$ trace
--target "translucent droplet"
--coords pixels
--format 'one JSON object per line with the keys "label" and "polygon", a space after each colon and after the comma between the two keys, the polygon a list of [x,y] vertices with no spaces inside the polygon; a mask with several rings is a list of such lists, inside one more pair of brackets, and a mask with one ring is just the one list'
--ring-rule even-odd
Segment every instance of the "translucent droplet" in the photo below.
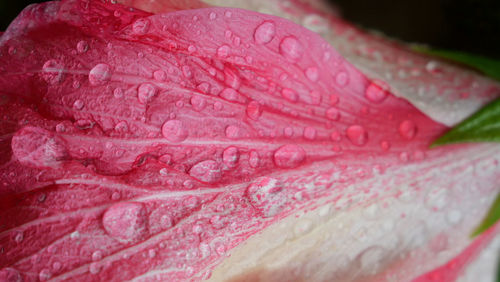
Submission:
{"label": "translucent droplet", "polygon": [[170,120],[166,122],[165,122],[162,127],[162,135],[168,140],[172,142],[180,142],[184,141],[187,137],[188,133],[183,124],[180,120]]}
{"label": "translucent droplet", "polygon": [[141,84],[138,89],[138,99],[140,103],[145,104],[151,101],[152,99],[156,94],[157,90],[155,86],[149,83],[143,83],[145,84]]}
{"label": "translucent droplet", "polygon": [[161,70],[158,70],[153,73],[153,75],[154,79],[158,81],[165,81],[166,79],[166,75],[165,71]]}
{"label": "translucent droplet", "polygon": [[139,35],[143,35],[147,33],[149,30],[150,26],[150,22],[148,19],[142,18],[137,20],[133,23],[133,27],[132,28],[134,33]]}
{"label": "translucent droplet", "polygon": [[124,133],[128,131],[128,125],[126,121],[121,121],[116,124],[114,129],[118,132]]}
{"label": "translucent droplet", "polygon": [[327,109],[326,113],[326,117],[331,120],[335,120],[335,121],[339,119],[340,117],[340,111],[339,113],[338,109],[332,107],[328,109]]}
{"label": "translucent droplet", "polygon": [[230,52],[230,47],[227,45],[224,45],[220,46],[217,50],[217,56],[223,58],[229,57],[228,56]]}
{"label": "translucent droplet", "polygon": [[103,256],[102,251],[98,250],[94,252],[93,252],[92,256],[92,260],[94,261],[98,261],[102,259]]}
{"label": "translucent droplet", "polygon": [[122,98],[124,93],[123,94],[123,89],[119,88],[115,88],[113,91],[113,96],[118,99]]}
{"label": "translucent droplet", "polygon": [[294,168],[300,165],[304,161],[306,157],[306,153],[303,148],[297,145],[291,144],[287,144],[289,145],[284,145],[274,152],[274,161],[276,165],[281,168]]}
{"label": "translucent droplet", "polygon": [[415,123],[413,121],[409,120],[405,120],[399,124],[399,132],[402,137],[408,140],[410,140],[414,138],[417,133],[417,127]]}
{"label": "translucent droplet", "polygon": [[235,139],[243,138],[244,134],[240,127],[233,125],[231,125],[226,127],[225,133],[228,138]]}
{"label": "translucent droplet", "polygon": [[22,276],[21,275],[18,270],[15,269],[10,267],[7,267],[0,270],[0,281],[11,282],[22,282],[23,280]]}
{"label": "translucent droplet", "polygon": [[206,160],[198,163],[193,166],[189,171],[189,175],[194,178],[202,182],[209,183],[215,183],[222,178],[222,172],[220,167],[218,163],[212,160]]}
{"label": "translucent droplet", "polygon": [[284,88],[281,93],[284,98],[292,102],[297,102],[298,100],[298,94],[294,91],[290,89],[286,88]]}
{"label": "translucent droplet", "polygon": [[113,205],[106,210],[103,216],[102,223],[105,230],[110,236],[121,242],[127,242],[136,241],[142,238],[147,232],[147,212],[144,204],[136,202],[122,202]]}
{"label": "translucent droplet", "polygon": [[88,78],[89,78],[89,83],[94,86],[104,85],[105,84],[110,81],[112,75],[110,66],[106,64],[97,64],[95,67],[90,70]]}
{"label": "translucent droplet", "polygon": [[288,200],[284,192],[282,194],[283,188],[278,179],[267,177],[260,177],[255,180],[247,189],[247,196],[252,206],[257,210],[261,212],[264,217],[271,217],[276,215],[282,211],[286,204]]}
{"label": "translucent droplet", "polygon": [[76,110],[82,110],[84,106],[84,102],[81,100],[80,99],[76,100],[73,104],[73,108]]}
{"label": "translucent droplet", "polygon": [[255,101],[251,101],[247,106],[246,111],[247,116],[251,119],[256,120],[258,120],[262,113],[262,108],[259,102]]}
{"label": "translucent droplet", "polygon": [[240,154],[239,155],[239,150],[235,147],[234,146],[230,146],[223,151],[223,160],[224,164],[230,168],[232,168],[236,166],[238,162]]}
{"label": "translucent droplet", "polygon": [[94,262],[89,265],[89,272],[92,274],[97,274],[99,273],[101,269],[101,265],[98,263]]}
{"label": "translucent droplet", "polygon": [[60,65],[56,60],[49,60],[44,63],[44,64],[42,68],[42,76],[46,82],[53,85],[62,82],[64,78],[64,67],[61,63]]}
{"label": "translucent droplet", "polygon": [[254,33],[254,39],[256,43],[261,44],[266,44],[270,42],[275,36],[276,31],[275,28],[275,24],[271,22],[266,21],[259,25],[256,29]]}
{"label": "translucent droplet", "polygon": [[353,125],[349,127],[348,127],[346,131],[346,134],[348,138],[353,144],[358,146],[362,146],[366,144],[368,140],[368,135],[366,131],[363,126],[357,125]]}
{"label": "translucent droplet", "polygon": [[89,46],[87,42],[82,40],[77,43],[77,52],[81,54],[87,52],[89,48]]}
{"label": "translucent droplet", "polygon": [[314,140],[316,138],[317,134],[317,132],[315,128],[311,127],[306,127],[304,130],[304,138],[310,140]]}
{"label": "translucent droplet", "polygon": [[202,111],[206,106],[206,100],[199,96],[195,95],[191,97],[190,102],[194,110],[198,111]]}
{"label": "translucent droplet", "polygon": [[239,95],[237,91],[232,88],[225,88],[220,94],[221,97],[229,101],[238,101],[239,99]]}
{"label": "translucent droplet", "polygon": [[42,269],[39,274],[39,280],[41,281],[45,281],[49,280],[52,275],[52,274],[49,269]]}
{"label": "translucent droplet", "polygon": [[255,168],[257,168],[260,164],[260,157],[257,151],[251,150],[249,156],[249,163],[250,167]]}
{"label": "translucent droplet", "polygon": [[317,81],[319,77],[319,73],[318,68],[314,67],[308,67],[305,72],[306,76],[310,81],[315,82]]}
{"label": "translucent droplet", "polygon": [[349,77],[347,73],[342,71],[343,72],[339,72],[335,77],[336,84],[342,87],[344,87],[348,84],[349,80]]}
{"label": "translucent droplet", "polygon": [[215,14],[217,13],[211,12],[209,14],[209,19],[212,20],[216,19],[217,15]]}
{"label": "translucent droplet", "polygon": [[385,100],[388,94],[388,86],[384,83],[380,81],[374,81],[366,88],[365,93],[365,97],[370,101],[374,103],[380,103]]}
{"label": "translucent droplet", "polygon": [[24,233],[22,231],[18,231],[18,233],[17,231],[14,237],[14,241],[17,243],[21,243],[24,239]]}
{"label": "translucent droplet", "polygon": [[22,164],[32,167],[37,167],[41,168],[48,167],[58,167],[61,161],[65,159],[68,153],[66,147],[65,142],[51,132],[40,128],[30,127],[23,127],[12,139],[12,150],[17,160]]}
{"label": "translucent droplet", "polygon": [[298,40],[298,39],[293,36],[286,36],[280,43],[279,50],[280,48],[280,53],[286,58],[291,61],[296,61],[302,57],[304,52],[304,49],[302,45]]}

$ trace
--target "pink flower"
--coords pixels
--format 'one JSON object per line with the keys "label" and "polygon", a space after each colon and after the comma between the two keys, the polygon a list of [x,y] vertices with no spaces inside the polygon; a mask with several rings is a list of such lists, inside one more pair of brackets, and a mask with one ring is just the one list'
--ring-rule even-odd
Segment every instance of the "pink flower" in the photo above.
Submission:
{"label": "pink flower", "polygon": [[[410,52],[405,46],[355,29],[337,16],[317,10],[321,3],[268,1],[265,5],[236,0],[232,4],[277,14],[283,18],[234,8],[216,8],[193,1],[122,1],[142,10],[102,1],[65,0],[34,5],[24,10],[0,38],[1,143],[0,170],[0,279],[11,281],[125,281],[231,280],[236,281],[447,281],[493,274],[493,264],[481,262],[500,242],[495,228],[472,242],[468,236],[487,209],[498,189],[500,149],[493,145],[461,145],[429,150],[428,145],[445,131],[499,94],[498,84],[475,73]],[[284,18],[304,24],[311,31]]]}

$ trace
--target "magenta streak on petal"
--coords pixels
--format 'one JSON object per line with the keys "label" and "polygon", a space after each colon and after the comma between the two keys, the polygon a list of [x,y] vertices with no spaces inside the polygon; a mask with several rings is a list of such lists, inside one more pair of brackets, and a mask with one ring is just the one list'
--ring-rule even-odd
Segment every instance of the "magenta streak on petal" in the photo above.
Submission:
{"label": "magenta streak on petal", "polygon": [[[426,151],[428,144],[447,128],[428,118],[404,100],[390,95],[375,104],[364,96],[371,81],[346,61],[319,36],[286,20],[244,10],[216,8],[182,11],[155,16],[116,5],[74,0],[32,6],[23,12],[1,39],[0,80],[2,122],[0,190],[2,209],[0,213],[0,244],[5,252],[0,258],[0,273],[17,271],[27,280],[160,280],[199,279],[223,259],[226,253],[250,237],[293,212],[315,206],[317,200],[333,201],[338,194],[352,185],[372,180],[386,170],[397,170],[409,163],[425,167],[413,173],[425,179],[442,160],[467,147]],[[274,31],[255,37],[255,33],[263,23],[274,23]],[[351,197],[380,192],[362,185]],[[284,88],[292,91],[297,96],[293,100],[282,96]],[[221,56],[216,56],[221,45],[231,47]],[[495,171],[483,176],[487,184]],[[18,52],[8,53],[13,46]]]}

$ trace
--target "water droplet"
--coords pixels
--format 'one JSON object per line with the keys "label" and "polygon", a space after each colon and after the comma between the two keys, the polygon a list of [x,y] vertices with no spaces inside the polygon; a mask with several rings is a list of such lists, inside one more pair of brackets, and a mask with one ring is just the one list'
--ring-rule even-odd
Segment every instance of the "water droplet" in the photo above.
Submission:
{"label": "water droplet", "polygon": [[408,140],[410,140],[414,138],[417,133],[417,127],[413,121],[409,120],[405,120],[399,124],[399,132],[402,137]]}
{"label": "water droplet", "polygon": [[192,177],[202,182],[209,183],[215,183],[222,178],[222,172],[220,167],[218,163],[212,160],[206,160],[200,162],[196,164],[190,169],[189,174]]}
{"label": "water droplet", "polygon": [[223,58],[229,57],[228,56],[230,51],[230,47],[227,45],[224,45],[220,46],[217,50],[217,56]]}
{"label": "water droplet", "polygon": [[165,81],[166,79],[166,75],[165,71],[161,70],[158,70],[153,73],[153,75],[154,79],[158,81]]}
{"label": "water droplet", "polygon": [[192,72],[189,66],[183,66],[182,69],[183,75],[187,78],[192,78],[193,76]]}
{"label": "water droplet", "polygon": [[30,127],[25,127],[19,131],[12,139],[12,151],[19,162],[25,165],[32,167],[42,168],[47,167],[58,167],[61,161],[65,159],[67,155],[67,150],[65,144],[65,142],[51,132],[40,128]]}
{"label": "water droplet", "polygon": [[247,196],[252,206],[263,214],[264,217],[271,217],[276,215],[282,211],[286,204],[287,200],[285,193],[282,193],[283,189],[282,185],[277,179],[268,177],[260,177],[255,180],[247,189]]}
{"label": "water droplet", "polygon": [[149,258],[153,258],[156,257],[156,251],[154,249],[150,249],[148,252],[148,254]]}
{"label": "water droplet", "polygon": [[121,242],[127,243],[128,242],[140,240],[147,232],[147,212],[144,204],[136,202],[120,202],[109,207],[105,212],[103,216],[102,223],[105,230],[110,236]]}
{"label": "water droplet", "polygon": [[280,51],[281,54],[286,58],[291,61],[296,61],[302,57],[304,50],[304,49],[301,43],[293,36],[289,36],[284,38],[281,42],[279,47]]}
{"label": "water droplet", "polygon": [[45,281],[49,280],[52,275],[52,274],[49,269],[42,269],[39,274],[39,280],[41,281]]}
{"label": "water droplet", "polygon": [[384,265],[386,257],[387,251],[384,247],[379,246],[375,245],[370,247],[366,249],[358,255],[356,259],[357,259],[363,272],[368,274],[373,275],[379,272]]}
{"label": "water droplet", "polygon": [[251,150],[249,156],[249,163],[250,167],[255,168],[259,166],[260,164],[260,157],[257,151]]}
{"label": "water droplet", "polygon": [[308,79],[313,82],[315,82],[317,81],[319,77],[319,73],[318,68],[314,67],[310,67],[306,69],[305,74]]}
{"label": "water droplet", "polygon": [[315,128],[310,127],[306,127],[304,130],[304,138],[310,140],[314,140],[316,138],[317,134],[317,132]]}
{"label": "water droplet", "polygon": [[110,81],[111,77],[111,69],[109,65],[100,63],[102,64],[98,64],[93,68],[91,69],[88,76],[89,80],[89,83],[94,86],[104,85],[105,84]]}
{"label": "water droplet", "polygon": [[380,103],[385,100],[388,94],[388,86],[384,82],[378,81],[374,81],[366,88],[365,93],[365,97],[370,101],[374,103]]}
{"label": "water droplet", "polygon": [[117,99],[119,99],[123,97],[123,90],[120,88],[115,88],[113,91],[113,96]]}
{"label": "water droplet", "polygon": [[450,224],[455,225],[459,223],[462,219],[462,214],[460,210],[451,210],[451,211],[447,213],[447,219]]}
{"label": "water droplet", "polygon": [[301,219],[295,224],[294,228],[294,232],[295,236],[300,236],[304,235],[308,233],[312,230],[313,224],[312,220],[308,219]]}
{"label": "water droplet", "polygon": [[172,142],[180,142],[184,141],[187,137],[188,133],[183,124],[180,120],[170,120],[166,122],[165,122],[162,127],[162,135],[168,140]]}
{"label": "water droplet", "polygon": [[124,133],[128,131],[128,126],[127,122],[123,121],[118,122],[115,126],[114,129],[118,132]]}
{"label": "water droplet", "polygon": [[143,18],[135,21],[132,28],[134,33],[139,35],[143,35],[147,33],[149,31],[150,25],[150,21],[147,19]]}
{"label": "water droplet", "polygon": [[304,161],[306,157],[306,153],[303,148],[297,145],[290,144],[284,145],[274,152],[274,161],[276,165],[281,168],[294,168],[300,165]]}
{"label": "water droplet", "polygon": [[190,54],[195,52],[197,49],[195,46],[191,45],[189,45],[187,51],[188,49],[188,51]]}
{"label": "water droplet", "polygon": [[240,138],[244,136],[244,132],[240,129],[240,127],[233,125],[231,125],[226,127],[225,133],[227,137],[232,139],[236,139]]}
{"label": "water droplet", "polygon": [[102,259],[103,256],[102,251],[98,250],[94,252],[93,252],[92,256],[92,260],[94,261],[98,261]]}
{"label": "water droplet", "polygon": [[390,146],[390,143],[387,141],[381,141],[380,145],[382,149],[382,150],[386,151],[389,150]]}
{"label": "water droplet", "polygon": [[64,66],[60,64],[55,60],[49,60],[44,63],[44,64],[42,68],[42,76],[46,82],[53,85],[62,82],[64,77]]}
{"label": "water droplet", "polygon": [[237,91],[232,88],[225,88],[220,94],[221,97],[229,101],[238,101],[239,99],[239,95]]}
{"label": "water droplet", "polygon": [[155,86],[151,84],[147,83],[143,83],[145,84],[141,84],[138,89],[138,99],[140,103],[145,104],[151,101],[151,100],[156,94],[157,90]]}
{"label": "water droplet", "polygon": [[338,120],[340,118],[340,114],[338,110],[338,109],[332,107],[328,109],[327,109],[326,113],[326,117],[331,120]]}
{"label": "water droplet", "polygon": [[258,120],[262,113],[262,108],[259,102],[255,101],[251,101],[247,106],[246,111],[247,116],[251,119],[256,120]]}
{"label": "water droplet", "polygon": [[298,94],[294,91],[290,89],[286,88],[285,87],[282,91],[282,96],[286,99],[292,102],[297,102],[298,100]]}
{"label": "water droplet", "polygon": [[447,206],[448,202],[448,193],[446,189],[442,188],[436,188],[431,190],[425,195],[424,202],[429,209],[437,211],[442,209]]}
{"label": "water droplet", "polygon": [[256,43],[261,44],[266,44],[270,42],[275,36],[276,31],[275,28],[275,24],[271,22],[266,21],[259,25],[256,29],[254,33],[254,39]]}
{"label": "water droplet", "polygon": [[335,80],[337,84],[338,85],[342,87],[346,86],[347,85],[349,81],[349,77],[347,73],[342,71],[335,76]]}
{"label": "water droplet", "polygon": [[223,151],[223,160],[224,164],[230,168],[232,168],[236,166],[239,159],[239,151],[236,147],[232,146],[227,148]]}
{"label": "water droplet", "polygon": [[77,44],[77,52],[81,54],[87,52],[89,48],[89,46],[87,42],[85,41],[79,41]]}
{"label": "water droplet", "polygon": [[14,237],[14,241],[17,243],[21,243],[24,239],[24,233],[22,231],[18,231]]}
{"label": "water droplet", "polygon": [[73,104],[73,108],[76,110],[82,110],[84,106],[84,102],[81,100],[80,99],[76,100]]}
{"label": "water droplet", "polygon": [[111,196],[111,199],[114,201],[116,201],[120,199],[121,197],[120,193],[118,192],[113,192]]}
{"label": "water droplet", "polygon": [[364,128],[362,126],[358,125],[353,125],[349,127],[348,127],[346,131],[346,134],[348,138],[353,144],[358,146],[362,146],[366,144],[368,140],[368,135]]}
{"label": "water droplet", "polygon": [[217,13],[211,12],[209,14],[209,19],[212,20],[216,19],[217,15],[215,14]]}
{"label": "water droplet", "polygon": [[89,265],[89,272],[92,274],[97,274],[99,273],[101,269],[101,265],[97,263],[94,262]]}
{"label": "water droplet", "polygon": [[194,110],[198,111],[202,111],[205,107],[206,106],[206,102],[205,99],[199,96],[196,95],[191,97],[190,102]]}
{"label": "water droplet", "polygon": [[13,268],[7,267],[0,270],[0,281],[11,282],[22,282],[23,280],[22,276],[21,275],[18,270],[17,270]]}
{"label": "water droplet", "polygon": [[230,11],[225,11],[224,15],[229,18],[232,16],[232,12]]}

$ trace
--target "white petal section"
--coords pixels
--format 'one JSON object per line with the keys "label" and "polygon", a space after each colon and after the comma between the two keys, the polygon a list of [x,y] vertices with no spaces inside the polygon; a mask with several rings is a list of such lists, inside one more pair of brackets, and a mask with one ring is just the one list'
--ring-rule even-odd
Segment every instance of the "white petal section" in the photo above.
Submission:
{"label": "white petal section", "polygon": [[[212,281],[409,281],[449,261],[466,248],[472,242],[468,236],[493,201],[495,181],[499,174],[497,168],[500,152],[499,146],[480,146],[447,156],[440,165],[429,162],[393,169],[373,179],[351,185],[347,190],[343,190],[341,198],[329,197],[331,201],[320,203],[315,210],[298,212],[273,225],[233,250],[230,257],[213,272]],[[362,196],[347,198],[350,193],[355,194],[363,187],[371,187],[370,192],[379,191],[368,201]]]}

